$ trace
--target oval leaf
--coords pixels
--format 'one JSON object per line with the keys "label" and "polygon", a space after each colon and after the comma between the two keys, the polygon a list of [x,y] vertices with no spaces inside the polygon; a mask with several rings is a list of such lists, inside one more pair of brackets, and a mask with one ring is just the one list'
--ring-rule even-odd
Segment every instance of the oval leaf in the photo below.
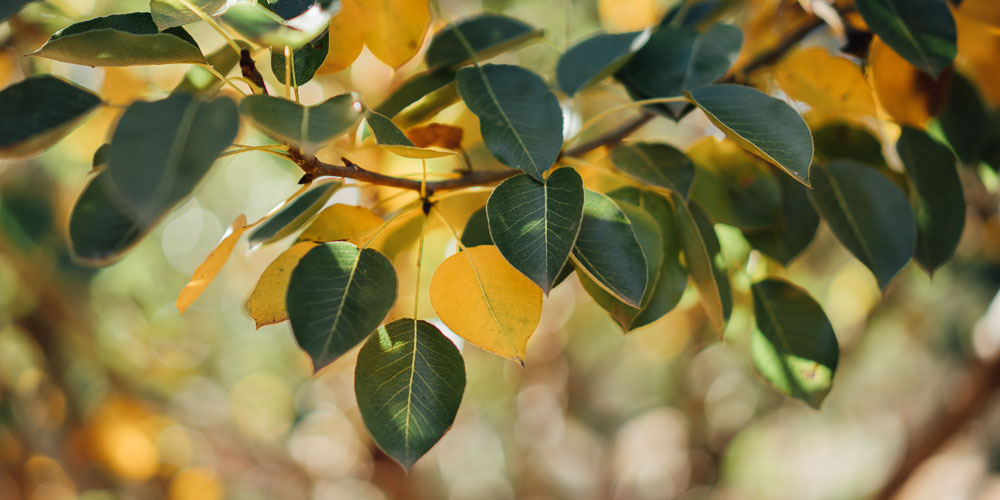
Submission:
{"label": "oval leaf", "polygon": [[294,245],[279,255],[275,260],[271,262],[261,275],[250,296],[247,304],[248,312],[255,322],[257,328],[267,325],[279,323],[288,319],[288,315],[286,307],[286,297],[292,272],[304,255],[318,244],[312,242],[301,242]]}
{"label": "oval leaf", "polygon": [[859,65],[847,58],[833,55],[825,47],[815,46],[795,51],[781,61],[775,70],[775,77],[781,89],[794,99],[805,102],[815,111],[827,116],[841,116],[848,115],[875,116],[875,106],[871,90]]}
{"label": "oval leaf", "polygon": [[[328,54],[329,48],[329,31],[324,31],[320,36],[306,44],[292,51],[292,57],[294,64],[292,71],[292,77],[294,84],[300,86],[310,81],[324,62]],[[274,49],[271,54],[271,66],[272,72],[279,83],[285,84],[286,68],[284,50]]]}
{"label": "oval leaf", "polygon": [[292,272],[286,297],[286,305],[293,332],[300,347],[310,355],[316,372],[338,358],[361,341],[378,326],[388,313],[396,299],[397,281],[394,268],[386,257],[372,249],[361,249],[348,242],[325,243],[309,250]]}
{"label": "oval leaf", "polygon": [[813,140],[810,130],[800,115],[782,100],[773,98],[754,88],[731,84],[705,86],[687,93],[688,97],[705,112],[711,121],[741,146],[784,170],[804,185],[809,185],[809,169],[813,154]]}
{"label": "oval leaf", "polygon": [[876,169],[849,160],[834,160],[826,167],[819,166],[815,169],[818,174],[810,197],[819,212],[838,239],[849,251],[874,273],[880,286],[884,288],[895,274],[903,267],[913,254],[915,242],[915,221],[906,197],[898,187]]}
{"label": "oval leaf", "polygon": [[338,95],[314,106],[304,106],[282,98],[265,95],[254,95],[244,98],[240,105],[240,112],[247,116],[259,127],[268,134],[280,140],[289,142],[311,152],[324,143],[346,132],[358,122],[363,112],[363,106],[355,93]]}
{"label": "oval leaf", "polygon": [[87,90],[50,75],[29,78],[6,88],[0,93],[0,109],[4,110],[0,115],[0,157],[5,158],[27,156],[49,147],[67,134],[101,103],[101,98]]}
{"label": "oval leaf", "polygon": [[301,227],[310,219],[323,208],[326,203],[343,185],[342,181],[317,184],[276,213],[268,218],[262,225],[251,233],[248,239],[251,248],[266,244],[272,243],[288,236]]}
{"label": "oval leaf", "polygon": [[106,171],[101,171],[87,184],[74,206],[70,216],[69,233],[72,252],[75,258],[89,265],[106,265],[121,257],[124,253],[145,236],[156,225],[157,220],[141,220],[131,211],[122,206]]}
{"label": "oval leaf", "polygon": [[557,82],[560,90],[571,96],[586,87],[617,71],[649,38],[649,31],[615,34],[599,34],[578,43],[565,52],[559,59],[556,70]]}
{"label": "oval leaf", "polygon": [[871,43],[868,58],[868,68],[873,88],[880,104],[897,123],[923,127],[931,116],[935,114],[946,96],[949,78],[945,77],[937,80],[920,70],[895,52],[877,37]]}
{"label": "oval leaf", "polygon": [[456,24],[447,26],[435,35],[428,47],[425,57],[428,68],[432,70],[444,67],[455,67],[473,62],[468,49],[455,32],[456,27],[474,51],[477,60],[483,60],[513,48],[529,40],[541,37],[542,32],[516,19],[496,14],[485,14],[460,21]]}
{"label": "oval leaf", "polygon": [[432,304],[439,317],[451,330],[471,343],[489,352],[523,363],[527,342],[540,321],[543,294],[538,287],[506,261],[494,245],[484,245],[468,248],[446,259],[435,271],[430,284],[430,296]]}
{"label": "oval leaf", "polygon": [[335,73],[347,68],[356,60],[363,50],[366,27],[365,20],[366,12],[357,1],[344,0],[340,1],[340,9],[331,20],[328,32],[330,42],[326,58],[318,71],[320,74]]}
{"label": "oval leaf", "polygon": [[442,151],[414,146],[413,142],[387,117],[378,113],[369,111],[366,115],[366,121],[376,139],[377,143],[384,149],[400,156],[409,158],[424,159],[437,158],[455,154],[449,151]]}
{"label": "oval leaf", "polygon": [[76,23],[56,33],[40,48],[33,55],[75,64],[94,66],[122,66],[182,63],[204,63],[206,60],[194,39],[182,28],[171,28],[160,32],[149,13],[132,13],[107,16]]}
{"label": "oval leaf", "polygon": [[664,143],[640,142],[638,143],[620,144],[611,151],[611,159],[617,169],[640,182],[660,187],[680,193],[683,197],[687,197],[695,173],[693,161],[686,155],[672,146]]}
{"label": "oval leaf", "polygon": [[198,267],[189,281],[179,294],[175,304],[180,314],[184,314],[187,309],[201,294],[219,273],[231,255],[242,234],[250,227],[246,223],[246,215],[240,215],[233,223],[226,235],[218,245]]}
{"label": "oval leaf", "polygon": [[723,333],[726,315],[723,301],[715,274],[715,270],[709,251],[706,247],[706,240],[702,233],[696,220],[682,198],[676,193],[671,193],[671,199],[674,209],[676,225],[687,268],[695,286],[701,298],[701,303],[711,325],[721,340]]}
{"label": "oval leaf", "polygon": [[562,168],[555,171],[543,182],[539,182],[527,175],[522,174],[506,180],[494,190],[487,203],[486,210],[491,238],[507,261],[539,286],[546,295],[567,261],[579,231],[583,211],[584,197],[583,180],[573,168]]}
{"label": "oval leaf", "polygon": [[956,42],[957,38],[955,22],[947,3],[942,0],[856,0],[856,7],[871,31],[882,39],[896,52],[915,66],[932,76],[936,77],[952,63],[957,51]]}
{"label": "oval leaf", "polygon": [[766,255],[786,265],[809,245],[814,238],[819,224],[819,216],[809,200],[807,188],[786,176],[781,176],[777,179],[781,186],[782,196],[782,204],[778,224],[758,229],[744,229],[744,234],[751,245]]}
{"label": "oval leaf", "polygon": [[412,319],[400,319],[380,327],[363,345],[359,352],[355,372],[355,393],[361,415],[369,432],[378,446],[388,455],[408,469],[438,441],[452,425],[461,402],[466,382],[464,361],[458,349],[433,324]]}
{"label": "oval leaf", "polygon": [[324,209],[299,237],[299,241],[327,242],[341,240],[354,240],[369,235],[383,225],[384,220],[367,207],[341,204],[335,204]]}
{"label": "oval leaf", "polygon": [[796,286],[781,280],[769,279],[752,285],[752,290],[757,328],[752,335],[750,343],[751,359],[756,369],[781,392],[801,400],[817,409],[829,391],[839,358],[839,346],[831,324],[820,306],[807,292]]}
{"label": "oval leaf", "polygon": [[367,27],[365,43],[374,55],[389,66],[397,69],[416,55],[422,44],[431,20],[431,14],[428,0],[382,0],[378,2],[358,2],[364,7],[366,15],[364,21]]}
{"label": "oval leaf", "polygon": [[639,240],[630,220],[618,205],[608,196],[585,189],[583,216],[578,236],[572,254],[575,260],[588,276],[625,303],[636,308],[640,307],[647,282],[647,265]]}
{"label": "oval leaf", "polygon": [[458,91],[470,110],[479,117],[482,136],[487,147],[494,157],[507,166],[520,169],[539,180],[555,161],[562,146],[563,116],[557,99],[538,75],[517,66],[491,65],[464,68],[457,73]]}

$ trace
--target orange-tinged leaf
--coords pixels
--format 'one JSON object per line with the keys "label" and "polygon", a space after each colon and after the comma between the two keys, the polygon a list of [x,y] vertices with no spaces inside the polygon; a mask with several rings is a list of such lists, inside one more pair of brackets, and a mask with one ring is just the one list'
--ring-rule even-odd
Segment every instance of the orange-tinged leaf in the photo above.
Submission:
{"label": "orange-tinged leaf", "polygon": [[279,323],[288,319],[286,307],[286,295],[292,272],[299,260],[311,249],[318,244],[314,242],[300,242],[286,250],[270,263],[261,275],[248,301],[247,305],[250,316],[254,319],[257,328],[267,325]]}
{"label": "orange-tinged leaf", "polygon": [[909,63],[876,37],[871,44],[868,62],[869,75],[879,103],[898,123],[913,125],[921,128],[943,103],[947,88],[944,84],[949,75],[946,71],[939,79],[935,80]]}
{"label": "orange-tinged leaf", "polygon": [[957,42],[958,50],[956,64],[967,71],[977,84],[982,95],[995,107],[1000,106],[1000,67],[997,63],[997,55],[1000,51],[1000,3],[995,0],[964,0],[955,12],[955,18],[958,36]]}
{"label": "orange-tinged leaf", "polygon": [[538,286],[510,265],[494,245],[482,245],[468,248],[448,258],[437,268],[430,285],[431,302],[440,319],[454,332],[476,346],[493,353],[523,363],[527,342],[541,319],[542,291]]}
{"label": "orange-tinged leaf", "polygon": [[438,123],[431,123],[411,128],[406,131],[406,135],[415,146],[422,148],[434,146],[450,149],[456,149],[460,147],[463,136],[463,129],[460,127]]}
{"label": "orange-tinged leaf", "polygon": [[336,204],[324,209],[299,237],[299,241],[328,242],[342,240],[347,240],[360,244],[356,240],[372,233],[384,223],[383,219],[366,207],[341,204]]}
{"label": "orange-tinged leaf", "polygon": [[794,52],[783,60],[775,70],[775,76],[781,89],[794,99],[807,103],[815,110],[826,116],[835,117],[846,115],[875,116],[875,107],[870,88],[859,66],[846,58],[833,55],[823,47],[815,46]]}
{"label": "orange-tinged leaf", "polygon": [[653,0],[598,0],[598,10],[602,25],[609,31],[615,32],[620,31],[631,31],[640,30],[656,24],[659,19],[658,4]]}
{"label": "orange-tinged leaf", "polygon": [[225,264],[243,233],[252,226],[247,225],[245,215],[240,215],[233,223],[228,233],[199,267],[195,271],[191,279],[180,293],[176,301],[176,305],[181,315],[196,300],[218,274]]}
{"label": "orange-tinged leaf", "polygon": [[341,8],[337,15],[332,18],[329,30],[329,46],[327,58],[316,72],[320,74],[332,73],[340,71],[350,66],[359,56],[363,48],[367,24],[364,11],[358,0],[340,0]]}
{"label": "orange-tinged leaf", "polygon": [[365,40],[366,45],[377,58],[394,68],[398,68],[414,57],[419,50],[430,23],[431,16],[428,0],[358,0],[364,12],[363,23],[367,25]]}

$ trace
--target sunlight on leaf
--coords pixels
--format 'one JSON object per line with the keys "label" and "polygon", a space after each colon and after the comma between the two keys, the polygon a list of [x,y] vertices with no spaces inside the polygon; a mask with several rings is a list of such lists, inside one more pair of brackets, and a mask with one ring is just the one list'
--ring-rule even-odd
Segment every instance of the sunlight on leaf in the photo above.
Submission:
{"label": "sunlight on leaf", "polygon": [[875,107],[870,88],[859,66],[845,57],[835,56],[823,47],[810,47],[794,52],[781,61],[775,69],[775,77],[781,89],[794,99],[802,101],[810,105],[813,111],[827,117],[837,117],[847,115],[875,116]]}
{"label": "sunlight on leaf", "polygon": [[226,235],[218,245],[195,271],[191,279],[180,293],[176,301],[176,306],[180,314],[184,313],[188,308],[201,294],[219,273],[229,258],[243,233],[252,226],[247,226],[245,215],[240,215],[232,224]]}
{"label": "sunlight on leaf", "polygon": [[360,245],[357,240],[372,233],[383,224],[384,220],[367,207],[342,204],[335,204],[324,209],[299,237],[298,241],[327,242],[341,240],[348,240]]}
{"label": "sunlight on leaf", "polygon": [[293,270],[303,256],[317,244],[313,242],[302,242],[294,245],[279,255],[275,260],[271,262],[261,275],[248,300],[247,307],[250,315],[254,320],[258,329],[263,326],[278,323],[288,319],[286,307],[286,295]]}

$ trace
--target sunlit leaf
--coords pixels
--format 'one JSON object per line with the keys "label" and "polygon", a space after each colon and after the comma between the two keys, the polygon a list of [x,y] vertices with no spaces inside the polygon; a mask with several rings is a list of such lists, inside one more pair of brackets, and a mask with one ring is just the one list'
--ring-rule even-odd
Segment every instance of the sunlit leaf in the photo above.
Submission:
{"label": "sunlit leaf", "polygon": [[367,26],[365,42],[371,52],[379,59],[393,68],[398,68],[415,56],[420,49],[431,19],[429,0],[382,0],[378,2],[364,1],[360,3],[365,10],[365,17],[363,21]]}
{"label": "sunlit leaf", "polygon": [[413,142],[387,117],[369,110],[366,115],[366,122],[374,135],[378,144],[384,149],[400,156],[409,158],[422,159],[438,158],[455,154],[450,151],[443,151],[414,146]]}
{"label": "sunlit leaf", "polygon": [[363,106],[355,93],[337,95],[313,106],[305,106],[282,98],[265,95],[254,95],[244,98],[240,105],[240,112],[248,117],[265,132],[278,139],[292,143],[310,151],[351,129],[363,115]]}
{"label": "sunlit leaf", "polygon": [[391,308],[396,298],[397,279],[391,261],[373,249],[361,249],[348,242],[324,243],[310,249],[293,270],[287,292],[286,305],[293,332],[299,345],[311,358],[316,371],[335,360],[360,342],[379,325]]}
{"label": "sunlit leaf", "polygon": [[671,193],[671,201],[674,209],[676,225],[687,269],[701,298],[701,303],[705,311],[710,324],[721,340],[724,327],[726,314],[718,283],[715,278],[714,264],[706,247],[705,239],[700,230],[697,222],[689,210],[682,197],[676,193]]}
{"label": "sunlit leaf", "polygon": [[301,241],[328,242],[333,241],[346,240],[358,243],[356,240],[372,233],[384,223],[383,219],[366,207],[342,204],[334,204],[324,209],[297,239]]}
{"label": "sunlit leaf", "polygon": [[[295,85],[302,85],[310,81],[324,62],[328,54],[330,38],[328,32],[323,32],[319,37],[291,51],[294,63],[292,79]],[[284,50],[274,49],[271,54],[271,66],[272,72],[279,83],[285,84],[286,66]]]}
{"label": "sunlit leaf", "polygon": [[247,305],[248,312],[255,322],[257,328],[267,325],[279,323],[289,319],[286,307],[286,297],[292,272],[303,256],[318,244],[313,242],[300,242],[287,249],[268,265],[259,278],[249,298]]}
{"label": "sunlit leaf", "polygon": [[463,129],[457,126],[450,125],[439,123],[430,123],[425,125],[409,128],[406,132],[406,137],[412,141],[416,146],[423,148],[434,146],[450,149],[456,149],[460,148],[464,133]]}
{"label": "sunlit leaf", "polygon": [[49,74],[26,79],[0,91],[0,131],[0,158],[27,156],[49,147],[67,134],[101,103],[101,98],[90,91]]}
{"label": "sunlit leaf", "polygon": [[781,193],[778,177],[789,177],[782,174],[775,175],[774,170],[764,161],[742,149],[734,141],[724,140],[720,141],[707,136],[694,144],[688,151],[689,156],[697,166],[691,188],[690,198],[694,200],[717,222],[741,228],[758,228],[776,224],[780,215]]}
{"label": "sunlit leaf", "polygon": [[[215,94],[225,83],[207,69],[200,66],[191,66],[179,84],[174,88],[173,92],[183,92],[195,95],[209,97]],[[215,69],[220,75],[227,75],[239,64],[240,56],[227,44],[225,44],[207,57],[207,63]],[[242,49],[249,49],[250,45],[239,39],[236,44]]]}
{"label": "sunlit leaf", "polygon": [[876,38],[871,45],[868,59],[869,71],[873,88],[880,104],[898,123],[922,127],[937,110],[945,98],[947,79],[935,80],[906,61],[880,40]]}
{"label": "sunlit leaf", "polygon": [[359,4],[359,0],[340,0],[340,9],[331,20],[328,32],[329,40],[328,54],[322,65],[318,70],[319,74],[334,73],[350,67],[363,50],[366,27],[365,20],[365,11]]}
{"label": "sunlit leaf", "polygon": [[667,143],[640,142],[620,144],[611,150],[611,159],[617,169],[639,181],[648,184],[679,192],[683,197],[687,197],[695,173],[692,161],[682,152]]}
{"label": "sunlit leaf", "polygon": [[897,53],[914,65],[935,78],[946,68],[951,65],[956,53],[956,26],[949,7],[945,1],[939,0],[856,0],[856,7],[870,29],[890,46]]}
{"label": "sunlit leaf", "polygon": [[430,283],[430,298],[435,311],[448,328],[474,345],[500,356],[524,363],[527,342],[540,321],[543,294],[540,288],[508,263],[494,245],[484,245],[468,248],[446,259],[436,270]]}
{"label": "sunlit leaf", "polygon": [[355,393],[361,415],[369,432],[378,446],[395,460],[408,469],[437,442],[452,425],[461,402],[466,382],[464,362],[458,349],[434,326],[429,323],[412,319],[399,319],[381,327],[369,337],[360,350],[355,371]]}
{"label": "sunlit leaf", "polygon": [[[196,22],[202,19],[179,0],[150,0],[149,8],[153,21],[160,30]],[[222,9],[227,6],[227,0],[185,0],[208,15],[213,16],[220,14]]]}
{"label": "sunlit leaf", "polygon": [[418,74],[403,83],[379,105],[374,110],[379,113],[391,118],[395,117],[399,112],[426,96],[449,86],[454,87],[455,72],[448,70],[440,70]]}
{"label": "sunlit leaf", "polygon": [[473,62],[468,49],[456,33],[455,28],[461,33],[480,61],[513,48],[530,40],[541,37],[542,32],[519,20],[496,14],[483,14],[478,16],[460,21],[453,26],[446,27],[436,34],[430,43],[425,57],[428,68],[432,70],[444,67],[455,67]]}
{"label": "sunlit leaf", "polygon": [[286,20],[257,2],[252,3],[238,3],[229,8],[222,14],[221,19],[239,34],[259,44],[282,48],[286,46],[295,49],[309,43],[326,30],[333,12],[329,9],[311,9],[301,16],[291,20]]}
{"label": "sunlit leaf", "polygon": [[602,287],[628,305],[636,308],[640,307],[647,283],[647,264],[636,233],[629,218],[615,202],[606,195],[585,189],[583,216],[578,236],[571,255],[586,274]]}
{"label": "sunlit leaf", "polygon": [[337,191],[343,187],[343,181],[323,183],[311,188],[265,221],[261,226],[250,233],[248,241],[252,248],[265,244],[272,243],[288,236],[300,228],[316,214]]}
{"label": "sunlit leaf", "polygon": [[563,54],[559,59],[556,72],[559,89],[571,96],[586,87],[614,73],[648,40],[649,31],[616,34],[599,34],[577,43]]}
{"label": "sunlit leaf", "polygon": [[698,229],[704,243],[705,249],[712,265],[712,274],[714,278],[721,302],[723,319],[728,321],[732,311],[732,291],[728,276],[726,260],[721,250],[721,246],[713,222],[702,208],[695,202],[688,202],[688,209]]}
{"label": "sunlit leaf", "polygon": [[91,66],[124,66],[181,63],[204,63],[205,59],[195,40],[182,28],[171,28],[160,32],[149,13],[117,14],[76,23],[56,33],[40,48],[32,54],[38,56],[70,63]]}
{"label": "sunlit leaf", "polygon": [[175,304],[180,314],[184,314],[188,308],[203,292],[219,273],[229,258],[243,233],[249,228],[247,224],[245,215],[240,215],[232,224],[227,234],[212,252],[207,256],[205,260],[195,271],[192,277],[177,297]]}
{"label": "sunlit leaf", "polygon": [[781,61],[775,69],[775,77],[782,90],[794,99],[802,101],[825,116],[839,116],[848,115],[875,116],[875,107],[870,88],[859,66],[845,57],[835,56],[823,47],[814,46],[795,51]]}
{"label": "sunlit leaf", "polygon": [[818,408],[829,391],[839,358],[839,346],[831,324],[819,304],[803,289],[781,280],[769,279],[752,285],[757,328],[751,336],[750,344],[751,358],[757,371],[780,391],[790,396],[800,399],[814,408]]}

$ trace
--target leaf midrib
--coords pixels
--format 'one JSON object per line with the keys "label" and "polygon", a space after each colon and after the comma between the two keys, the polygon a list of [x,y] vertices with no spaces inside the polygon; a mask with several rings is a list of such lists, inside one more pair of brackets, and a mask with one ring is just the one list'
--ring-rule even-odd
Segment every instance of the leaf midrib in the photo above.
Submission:
{"label": "leaf midrib", "polygon": [[487,78],[484,70],[479,65],[475,65],[475,70],[480,77],[489,95],[500,115],[517,140],[518,144],[528,158],[537,176],[541,172],[527,147],[524,143],[520,135],[507,115]]}
{"label": "leaf midrib", "polygon": [[350,293],[350,288],[359,265],[363,250],[357,253],[357,256],[352,266],[344,292],[336,311],[333,324],[331,326],[322,350],[320,352],[321,355],[327,353],[332,342],[337,327],[342,316],[342,312],[345,304]]}
{"label": "leaf midrib", "polygon": [[862,234],[855,218],[844,198],[840,188],[836,179],[832,172],[827,168],[826,172],[829,177],[831,189],[836,199],[838,206],[844,214],[850,228],[862,249],[872,266],[876,266],[876,261]]}

